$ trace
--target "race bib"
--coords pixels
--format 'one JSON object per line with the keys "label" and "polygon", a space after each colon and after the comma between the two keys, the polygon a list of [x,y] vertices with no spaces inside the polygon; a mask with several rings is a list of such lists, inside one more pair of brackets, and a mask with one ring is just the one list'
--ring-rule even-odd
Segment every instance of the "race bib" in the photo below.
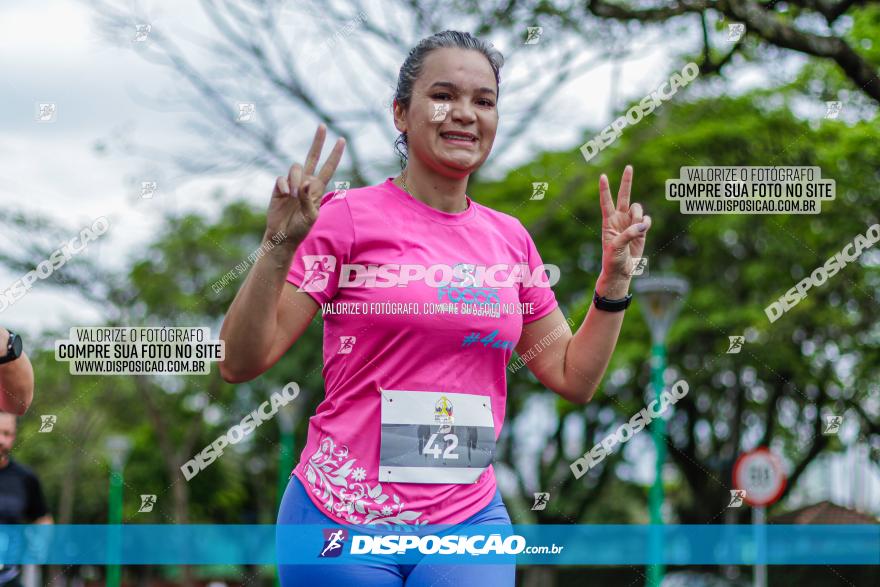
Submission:
{"label": "race bib", "polygon": [[493,460],[495,449],[495,432],[490,397],[472,394],[440,392],[390,390],[381,390],[382,400],[379,480],[384,482],[454,484],[475,483]]}

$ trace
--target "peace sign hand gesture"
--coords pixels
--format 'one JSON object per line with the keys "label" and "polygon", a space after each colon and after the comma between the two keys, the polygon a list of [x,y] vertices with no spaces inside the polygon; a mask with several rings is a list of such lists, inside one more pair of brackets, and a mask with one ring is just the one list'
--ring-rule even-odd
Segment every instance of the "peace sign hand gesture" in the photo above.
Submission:
{"label": "peace sign hand gesture", "polygon": [[599,179],[600,202],[603,216],[602,235],[603,256],[602,265],[602,273],[613,279],[630,279],[634,263],[633,259],[642,257],[645,245],[645,237],[651,225],[651,217],[643,214],[642,206],[637,203],[629,204],[633,172],[632,166],[627,165],[623,173],[616,209],[612,198],[608,179],[603,173]]}
{"label": "peace sign hand gesture", "polygon": [[275,235],[280,235],[284,242],[296,246],[305,238],[318,216],[318,205],[327,185],[341,160],[345,145],[345,139],[339,138],[329,156],[317,176],[314,174],[323,146],[326,135],[326,125],[319,124],[305,162],[305,167],[296,162],[290,167],[287,177],[281,176],[277,178],[268,209],[266,235],[269,239]]}

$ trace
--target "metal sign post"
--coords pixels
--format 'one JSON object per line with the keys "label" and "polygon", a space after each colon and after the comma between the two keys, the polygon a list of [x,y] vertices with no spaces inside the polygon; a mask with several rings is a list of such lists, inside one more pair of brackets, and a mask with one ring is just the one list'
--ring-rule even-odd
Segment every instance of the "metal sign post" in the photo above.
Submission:
{"label": "metal sign post", "polygon": [[745,492],[744,501],[753,506],[752,515],[756,551],[753,581],[754,587],[767,587],[767,571],[766,506],[777,501],[783,493],[786,483],[786,479],[780,459],[765,447],[761,447],[741,455],[735,463],[733,471],[733,483],[735,488]]}
{"label": "metal sign post", "polygon": [[755,529],[756,557],[758,564],[755,565],[753,585],[756,587],[767,587],[766,543],[766,508],[763,506],[758,506],[752,509],[752,522]]}

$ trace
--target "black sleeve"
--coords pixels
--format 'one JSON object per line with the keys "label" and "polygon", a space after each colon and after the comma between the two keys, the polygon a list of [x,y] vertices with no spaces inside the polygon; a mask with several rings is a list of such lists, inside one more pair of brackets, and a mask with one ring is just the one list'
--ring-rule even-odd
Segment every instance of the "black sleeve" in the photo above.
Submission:
{"label": "black sleeve", "polygon": [[25,513],[25,518],[30,522],[46,515],[49,513],[47,508],[41,486],[39,481],[35,475],[29,475],[27,481],[27,505]]}

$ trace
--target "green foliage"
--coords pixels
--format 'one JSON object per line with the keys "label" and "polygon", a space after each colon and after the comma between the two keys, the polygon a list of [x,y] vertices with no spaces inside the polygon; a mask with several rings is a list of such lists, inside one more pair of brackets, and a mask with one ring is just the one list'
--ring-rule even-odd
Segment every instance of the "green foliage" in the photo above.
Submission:
{"label": "green foliage", "polygon": [[[869,252],[818,288],[774,324],[768,321],[763,309],[878,220],[878,128],[874,121],[849,125],[837,119],[814,124],[794,116],[783,101],[767,99],[769,93],[757,92],[746,96],[668,103],[634,127],[627,127],[617,142],[586,165],[577,150],[546,154],[483,190],[491,205],[519,217],[531,231],[544,261],[562,267],[562,278],[554,289],[566,315],[584,316],[600,268],[598,176],[606,172],[615,191],[625,164],[635,166],[633,201],[641,203],[653,221],[646,250],[651,274],[672,271],[687,278],[692,288],[668,337],[669,381],[684,377],[692,389],[669,423],[670,457],[686,480],[670,496],[682,520],[705,523],[726,506],[732,462],[741,451],[766,441],[787,456],[794,472],[814,458],[813,450],[840,450],[840,441],[816,434],[815,413],[845,414],[860,423],[861,441],[868,440],[872,423],[853,410],[872,393],[877,396],[878,366],[878,252]],[[665,180],[679,177],[679,167],[700,165],[729,166],[820,166],[823,177],[836,180],[836,200],[823,203],[820,215],[686,215],[679,212],[679,203],[665,200]],[[586,440],[579,451],[583,453],[645,405],[642,395],[649,383],[650,336],[639,312],[637,294],[607,373],[621,372],[625,382],[614,386],[607,379],[591,405],[584,409]],[[577,505],[598,488],[561,482],[571,458],[567,457],[541,469],[539,488],[562,487],[566,501]],[[522,373],[512,378],[514,413],[521,405],[522,391],[542,389],[531,376]],[[748,334],[750,339],[740,354],[727,354],[728,336]],[[528,201],[532,181],[551,183],[545,200]],[[610,491],[590,508],[606,509],[619,495]],[[600,424],[599,415],[607,408],[617,413],[611,425]]]}

